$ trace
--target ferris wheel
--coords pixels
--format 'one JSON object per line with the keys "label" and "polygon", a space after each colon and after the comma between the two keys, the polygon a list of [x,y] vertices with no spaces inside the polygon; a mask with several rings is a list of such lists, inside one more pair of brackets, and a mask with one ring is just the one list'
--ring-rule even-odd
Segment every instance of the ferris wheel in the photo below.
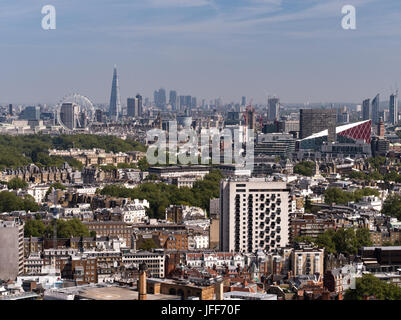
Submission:
{"label": "ferris wheel", "polygon": [[[95,115],[95,109],[93,104],[89,98],[85,96],[81,95],[77,93],[75,93],[64,96],[56,106],[58,123],[66,130],[69,131],[73,130],[76,128],[81,128],[86,127],[82,120],[79,114],[84,114],[85,118],[88,122],[93,122]],[[70,118],[73,124],[73,125],[65,123],[64,122],[61,116],[61,109],[62,105],[67,103],[71,103],[76,105],[77,107],[73,113]]]}

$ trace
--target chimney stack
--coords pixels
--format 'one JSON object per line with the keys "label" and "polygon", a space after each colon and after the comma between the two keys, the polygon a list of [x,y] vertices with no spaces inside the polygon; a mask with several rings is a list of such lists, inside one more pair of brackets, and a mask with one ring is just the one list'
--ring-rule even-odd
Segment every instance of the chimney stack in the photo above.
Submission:
{"label": "chimney stack", "polygon": [[146,300],[147,298],[147,282],[146,277],[147,265],[144,263],[143,263],[139,265],[139,276],[138,293],[139,291],[138,298],[140,300]]}
{"label": "chimney stack", "polygon": [[224,282],[222,281],[217,284],[216,284],[215,288],[216,292],[216,300],[224,300],[224,289],[223,291]]}

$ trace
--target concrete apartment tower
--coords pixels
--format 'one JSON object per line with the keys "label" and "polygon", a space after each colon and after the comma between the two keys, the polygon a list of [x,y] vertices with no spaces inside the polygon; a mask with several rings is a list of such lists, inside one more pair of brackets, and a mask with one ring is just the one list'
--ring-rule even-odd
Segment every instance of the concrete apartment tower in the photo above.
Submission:
{"label": "concrete apartment tower", "polygon": [[271,251],[277,248],[286,246],[289,242],[289,190],[285,182],[273,182],[269,181],[264,178],[234,178],[223,180],[220,185],[220,206],[221,210],[220,221],[220,250],[226,252],[255,252],[259,250]]}
{"label": "concrete apartment tower", "polygon": [[17,276],[24,272],[24,225],[18,218],[13,221],[0,221],[0,280],[15,280]]}

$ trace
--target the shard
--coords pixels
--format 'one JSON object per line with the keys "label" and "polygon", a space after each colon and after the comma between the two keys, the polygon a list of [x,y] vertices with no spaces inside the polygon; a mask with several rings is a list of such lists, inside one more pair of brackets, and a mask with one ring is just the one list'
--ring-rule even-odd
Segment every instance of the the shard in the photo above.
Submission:
{"label": "the shard", "polygon": [[111,118],[117,121],[121,112],[121,103],[119,85],[118,75],[116,66],[114,66],[114,70],[113,77],[111,95],[110,100],[110,104],[109,113]]}

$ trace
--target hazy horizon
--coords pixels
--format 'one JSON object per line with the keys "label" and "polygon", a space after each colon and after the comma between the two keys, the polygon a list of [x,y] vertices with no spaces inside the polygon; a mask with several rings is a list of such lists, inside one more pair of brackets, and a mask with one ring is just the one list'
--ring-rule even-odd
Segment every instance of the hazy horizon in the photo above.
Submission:
{"label": "hazy horizon", "polygon": [[[126,99],[139,93],[153,100],[153,91],[161,87],[177,91],[179,95],[192,95],[207,101],[220,97],[226,102],[239,101],[243,95],[259,104],[265,104],[268,95],[276,95],[286,104],[346,102],[360,105],[363,99],[372,98],[380,92],[382,101],[386,101],[399,82],[401,63],[401,31],[398,24],[401,19],[401,2],[396,0],[303,0],[131,0],[68,0],[19,0],[0,3],[0,50],[3,64],[0,82],[0,103],[31,104],[57,103],[65,95],[75,92],[88,96],[93,102],[107,104],[110,97],[113,67],[117,63],[122,104],[126,104]],[[343,30],[341,26],[341,7],[349,3],[357,8],[357,30]],[[45,31],[41,27],[43,5],[53,4],[57,11],[57,29]]]}

